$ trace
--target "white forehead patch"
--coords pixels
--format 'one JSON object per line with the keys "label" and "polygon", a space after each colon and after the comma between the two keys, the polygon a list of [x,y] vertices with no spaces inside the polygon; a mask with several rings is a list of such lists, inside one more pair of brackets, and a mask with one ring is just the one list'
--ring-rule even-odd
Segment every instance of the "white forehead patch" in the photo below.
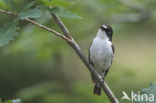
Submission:
{"label": "white forehead patch", "polygon": [[107,28],[107,26],[103,25],[104,28]]}

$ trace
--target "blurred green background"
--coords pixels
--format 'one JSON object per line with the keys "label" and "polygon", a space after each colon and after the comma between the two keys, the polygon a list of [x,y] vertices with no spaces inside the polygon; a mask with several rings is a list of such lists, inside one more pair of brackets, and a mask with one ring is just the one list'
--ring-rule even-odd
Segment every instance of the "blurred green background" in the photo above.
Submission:
{"label": "blurred green background", "polygon": [[[93,89],[93,84],[91,80],[90,73],[83,63],[69,45],[65,41],[46,31],[25,22],[21,22],[19,25],[23,28],[19,30],[20,36],[16,37],[16,40],[12,41],[10,45],[0,48],[0,99],[5,100],[15,98],[21,98],[22,103],[93,103],[110,103],[104,92],[101,96],[97,96],[92,93]],[[149,84],[156,81],[156,41],[156,12],[153,11],[156,9],[156,0],[136,0],[133,2],[126,1],[126,3],[121,0],[70,0],[74,2],[75,5],[65,8],[80,15],[82,19],[61,18],[87,57],[88,53],[88,48],[92,40],[96,35],[98,29],[101,24],[109,24],[114,28],[113,42],[115,49],[115,56],[113,64],[105,80],[106,80],[108,84],[119,100],[121,100],[122,95],[122,91],[126,91],[129,95],[133,91],[137,93],[143,88],[147,88]],[[45,12],[40,19],[37,19],[37,22],[41,23],[58,31],[61,32],[55,22],[49,14]],[[6,14],[0,13],[0,26],[7,22],[11,21],[13,17]],[[28,0],[16,0],[19,9],[23,7]],[[122,102],[126,103],[127,101]]]}

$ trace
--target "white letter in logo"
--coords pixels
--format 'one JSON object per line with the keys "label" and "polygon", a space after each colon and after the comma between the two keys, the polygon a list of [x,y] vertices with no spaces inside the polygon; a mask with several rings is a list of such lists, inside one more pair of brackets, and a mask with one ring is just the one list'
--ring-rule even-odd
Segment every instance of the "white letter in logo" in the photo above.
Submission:
{"label": "white letter in logo", "polygon": [[126,92],[125,91],[121,92],[123,93],[123,98],[122,96],[121,100],[126,99],[130,101],[131,101]]}
{"label": "white letter in logo", "polygon": [[[140,98],[140,95],[135,94],[132,90],[131,95],[132,102],[133,101],[137,101],[137,97]],[[139,99],[139,101],[140,101],[140,100]]]}
{"label": "white letter in logo", "polygon": [[154,95],[153,94],[149,94],[149,101],[154,101]]}

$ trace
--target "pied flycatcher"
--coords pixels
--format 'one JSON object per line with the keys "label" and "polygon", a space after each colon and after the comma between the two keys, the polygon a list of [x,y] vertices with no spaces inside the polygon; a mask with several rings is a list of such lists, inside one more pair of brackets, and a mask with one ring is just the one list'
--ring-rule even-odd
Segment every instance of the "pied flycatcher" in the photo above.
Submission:
{"label": "pied flycatcher", "polygon": [[[112,26],[106,25],[102,25],[98,31],[97,35],[93,40],[90,46],[89,51],[89,60],[91,64],[95,67],[97,71],[101,76],[104,80],[104,78],[108,72],[109,69],[112,63],[114,56],[114,48],[112,44],[112,37],[113,31],[111,27]],[[95,85],[94,88],[94,94],[101,95],[101,90],[100,83],[99,85],[97,81],[96,81],[94,76],[92,74],[92,79]]]}

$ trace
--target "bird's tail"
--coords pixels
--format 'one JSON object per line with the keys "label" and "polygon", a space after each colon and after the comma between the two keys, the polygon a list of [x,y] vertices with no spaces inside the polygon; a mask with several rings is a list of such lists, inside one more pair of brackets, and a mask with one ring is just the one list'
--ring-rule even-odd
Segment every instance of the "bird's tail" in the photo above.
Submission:
{"label": "bird's tail", "polygon": [[94,88],[93,93],[99,95],[100,97],[101,93],[101,89],[100,84],[99,86],[96,82]]}
{"label": "bird's tail", "polygon": [[100,96],[101,94],[101,88],[99,84],[97,82],[94,76],[95,75],[91,75],[93,83],[95,84],[94,87],[93,93]]}

